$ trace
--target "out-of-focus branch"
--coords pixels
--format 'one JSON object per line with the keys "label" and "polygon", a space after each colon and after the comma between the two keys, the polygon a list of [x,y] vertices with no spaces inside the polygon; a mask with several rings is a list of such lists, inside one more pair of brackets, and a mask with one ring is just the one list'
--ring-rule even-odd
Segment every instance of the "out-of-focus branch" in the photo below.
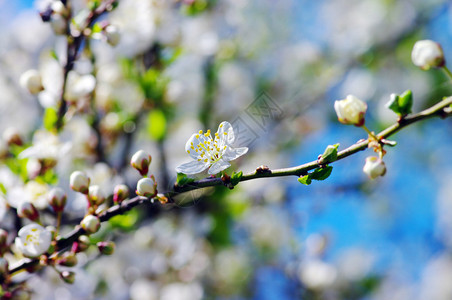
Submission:
{"label": "out-of-focus branch", "polygon": [[[408,115],[379,133],[376,135],[380,140],[391,136],[403,128],[413,123],[434,117],[439,117],[444,118],[452,115],[452,97],[448,97],[435,105],[427,109],[415,114]],[[305,164],[289,168],[275,169],[274,170],[257,168],[256,171],[243,175],[240,181],[245,181],[260,178],[291,176],[297,176],[306,175],[308,171],[318,168],[322,166],[321,162],[316,160]],[[170,191],[164,195],[170,198],[180,193],[187,192],[196,189],[226,184],[221,178],[205,178],[180,187],[175,186],[175,191]],[[367,148],[369,144],[369,140],[366,139],[358,142],[355,144],[339,152],[338,153],[336,161],[342,159]]]}
{"label": "out-of-focus branch", "polygon": [[[452,115],[452,97],[448,97],[435,105],[418,113],[409,115],[399,120],[399,121],[377,134],[378,139],[384,139],[391,136],[408,125],[424,120],[435,117],[439,117],[444,118]],[[322,163],[317,160],[294,167],[270,170],[265,168],[259,168],[255,171],[242,176],[240,181],[246,181],[254,179],[263,178],[289,176],[299,176],[307,174],[308,171],[321,167]],[[220,178],[205,178],[183,186],[174,186],[174,190],[159,195],[160,197],[164,196],[168,198],[168,204],[173,203],[172,197],[178,194],[207,187],[211,187],[221,185],[226,185],[224,181]],[[101,213],[99,217],[102,222],[106,221],[115,216],[131,210],[135,206],[145,203],[152,203],[149,199],[145,197],[138,196],[124,201],[120,204],[116,205]],[[85,232],[80,226],[76,226],[74,230],[57,241],[57,250],[61,251],[71,246],[73,242],[77,240],[80,235],[85,234]],[[363,140],[339,152],[336,161],[343,159],[353,154],[366,149],[369,144],[369,140]],[[27,259],[11,269],[9,274],[13,274],[40,262],[36,259]]]}
{"label": "out-of-focus branch", "polygon": [[[68,17],[67,34],[67,40],[66,63],[63,72],[63,84],[58,107],[57,120],[55,125],[58,132],[63,127],[64,119],[67,109],[67,103],[65,99],[65,93],[67,86],[67,80],[69,72],[73,69],[75,61],[77,60],[82,44],[86,37],[85,34],[85,30],[92,26],[96,19],[105,13],[111,11],[116,0],[105,0],[97,8],[90,12],[84,23],[80,29],[72,31],[70,27],[70,22],[71,16]],[[70,7],[70,2],[67,0],[67,7]]]}

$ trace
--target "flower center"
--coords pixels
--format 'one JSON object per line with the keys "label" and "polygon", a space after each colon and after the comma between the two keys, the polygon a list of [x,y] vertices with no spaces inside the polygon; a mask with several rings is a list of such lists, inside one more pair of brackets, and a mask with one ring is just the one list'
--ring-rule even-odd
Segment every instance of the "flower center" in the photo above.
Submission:
{"label": "flower center", "polygon": [[39,229],[34,228],[30,230],[33,232],[31,234],[27,234],[25,239],[24,246],[27,246],[29,242],[30,243],[35,245],[39,245],[38,230]]}
{"label": "flower center", "polygon": [[[190,155],[190,151],[195,151],[197,155],[197,161],[203,161],[206,163],[210,162],[212,164],[220,160],[227,148],[224,137],[222,138],[219,133],[215,133],[215,138],[212,138],[210,129],[205,134],[201,129],[196,136],[197,145],[191,141],[191,150],[186,150]],[[227,134],[225,131],[224,135],[226,138]]]}

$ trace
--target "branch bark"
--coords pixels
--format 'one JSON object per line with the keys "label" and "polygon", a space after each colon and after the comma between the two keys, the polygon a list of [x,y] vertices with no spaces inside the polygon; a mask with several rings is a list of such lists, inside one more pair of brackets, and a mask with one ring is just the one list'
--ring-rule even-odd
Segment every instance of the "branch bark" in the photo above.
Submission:
{"label": "branch bark", "polygon": [[[452,115],[452,96],[444,99],[435,105],[418,113],[409,115],[377,134],[377,138],[387,138],[393,135],[402,129],[414,123],[431,118],[436,117],[446,118]],[[286,176],[300,176],[305,174],[309,171],[321,167],[318,159],[304,164],[294,167],[262,171],[259,167],[256,171],[243,175],[240,182],[261,178],[279,177]],[[174,203],[172,199],[175,195],[186,192],[207,187],[226,185],[221,178],[205,178],[183,186],[174,186],[174,190],[158,195],[167,197],[170,203]],[[153,203],[153,199],[149,199],[145,197],[138,196],[131,199],[123,201],[122,203],[109,208],[98,216],[102,222],[106,221],[115,216],[121,214],[130,210],[134,207],[146,203]],[[74,230],[65,236],[57,240],[57,251],[62,251],[71,246],[73,242],[77,240],[80,235],[85,234],[85,232],[78,224]],[[363,140],[339,152],[336,161],[343,159],[367,148],[369,144],[369,140]],[[39,259],[26,259],[10,269],[10,274],[16,273],[22,270],[39,263]]]}

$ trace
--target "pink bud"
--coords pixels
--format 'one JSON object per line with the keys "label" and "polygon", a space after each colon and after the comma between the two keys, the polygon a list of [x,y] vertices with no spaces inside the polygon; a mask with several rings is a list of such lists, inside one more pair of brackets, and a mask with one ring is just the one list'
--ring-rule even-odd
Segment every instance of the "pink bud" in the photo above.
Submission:
{"label": "pink bud", "polygon": [[31,220],[31,221],[35,221],[39,219],[39,213],[33,204],[27,201],[23,201],[19,206],[17,210],[17,213],[19,217],[23,218],[27,218]]}
{"label": "pink bud", "polygon": [[152,157],[148,154],[142,150],[138,150],[132,157],[130,162],[131,166],[138,170],[142,176],[143,176],[147,175],[150,163],[151,163],[152,159]]}

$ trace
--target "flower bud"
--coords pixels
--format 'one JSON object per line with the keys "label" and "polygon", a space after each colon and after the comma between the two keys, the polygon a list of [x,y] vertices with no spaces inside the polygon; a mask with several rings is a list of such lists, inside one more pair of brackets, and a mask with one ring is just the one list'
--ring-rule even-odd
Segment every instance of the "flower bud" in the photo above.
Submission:
{"label": "flower bud", "polygon": [[108,241],[105,241],[97,243],[98,248],[101,253],[105,255],[110,255],[114,253],[115,247],[115,246],[114,242]]}
{"label": "flower bud", "polygon": [[155,181],[151,178],[143,178],[138,181],[137,186],[136,194],[141,196],[148,197],[154,197],[156,193],[156,186]]}
{"label": "flower bud", "polygon": [[51,26],[55,34],[59,35],[63,35],[66,33],[67,27],[67,21],[65,17],[63,15],[59,14],[52,14],[50,21]]}
{"label": "flower bud", "polygon": [[77,253],[85,251],[90,246],[90,242],[89,237],[85,235],[81,235],[76,242],[73,243],[71,250],[72,252]]}
{"label": "flower bud", "polygon": [[75,273],[70,271],[62,271],[60,274],[61,279],[65,282],[69,284],[70,284],[74,283],[75,279]]}
{"label": "flower bud", "polygon": [[334,107],[339,121],[344,124],[351,125],[360,126],[364,125],[365,121],[365,115],[367,108],[367,104],[363,101],[352,95],[348,95],[346,99],[342,100],[335,100]]}
{"label": "flower bud", "polygon": [[3,138],[9,146],[13,145],[17,145],[19,146],[23,145],[23,140],[20,133],[13,127],[9,127],[5,129],[2,136]]}
{"label": "flower bud", "polygon": [[123,184],[119,185],[117,185],[114,190],[113,200],[115,204],[119,204],[120,203],[127,198],[129,194],[129,190],[127,186]]}
{"label": "flower bud", "polygon": [[76,265],[78,261],[76,256],[75,253],[70,252],[66,252],[68,253],[63,254],[57,261],[58,264],[63,266],[72,267]]}
{"label": "flower bud", "polygon": [[106,40],[107,38],[107,43],[111,45],[111,46],[115,46],[119,43],[120,39],[120,35],[119,31],[117,27],[113,25],[109,25],[104,29]]}
{"label": "flower bud", "polygon": [[85,194],[88,194],[89,190],[89,186],[90,180],[88,176],[84,173],[80,171],[76,171],[71,174],[70,179],[70,186],[72,190]]}
{"label": "flower bud", "polygon": [[48,200],[49,204],[53,209],[56,213],[61,212],[63,211],[67,201],[67,196],[64,191],[64,190],[58,187],[56,187],[51,190],[48,194]]}
{"label": "flower bud", "polygon": [[421,40],[416,42],[413,48],[411,56],[413,64],[419,67],[424,70],[428,70],[433,67],[433,68],[437,68],[445,66],[445,60],[442,48],[440,44],[431,40]]}
{"label": "flower bud", "polygon": [[81,223],[82,228],[87,232],[85,233],[90,234],[94,233],[98,231],[100,227],[100,222],[99,218],[93,215],[87,215],[81,222]]}
{"label": "flower bud", "polygon": [[35,221],[39,219],[39,213],[33,204],[27,201],[22,201],[24,202],[21,202],[17,209],[17,213],[19,217],[23,218],[27,218],[31,220],[31,221]]}
{"label": "flower bud", "polygon": [[143,176],[147,175],[150,163],[151,163],[152,159],[152,157],[148,154],[142,150],[138,150],[132,157],[130,162],[131,166],[139,171],[142,176]]}
{"label": "flower bud", "polygon": [[365,164],[363,168],[363,172],[369,176],[369,178],[374,179],[380,176],[381,176],[385,175],[386,171],[386,167],[384,162],[379,157],[371,156],[372,157],[367,157],[366,160]]}
{"label": "flower bud", "polygon": [[37,94],[43,90],[44,90],[40,73],[37,70],[31,69],[22,74],[19,81],[21,86],[26,89],[32,94]]}
{"label": "flower bud", "polygon": [[88,197],[90,204],[90,206],[98,205],[102,204],[105,200],[106,197],[98,185],[93,185],[89,187],[89,190]]}

